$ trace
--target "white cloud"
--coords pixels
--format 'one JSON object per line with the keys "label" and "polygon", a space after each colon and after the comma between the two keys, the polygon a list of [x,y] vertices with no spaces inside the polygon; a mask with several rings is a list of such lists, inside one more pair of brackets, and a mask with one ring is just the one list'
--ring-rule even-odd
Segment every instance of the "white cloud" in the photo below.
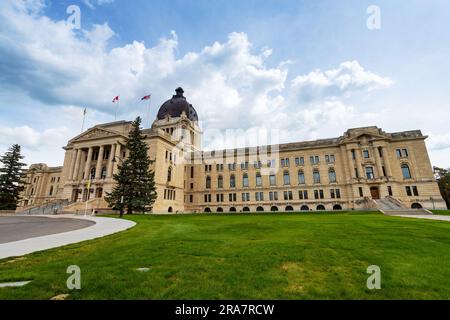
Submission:
{"label": "white cloud", "polygon": [[[370,123],[377,115],[351,106],[346,99],[356,93],[366,94],[375,89],[389,87],[394,81],[363,68],[358,61],[348,61],[331,70],[316,70],[305,75],[294,75],[293,80],[288,82],[288,70],[292,60],[282,61],[275,67],[268,66],[267,59],[273,52],[268,46],[256,51],[245,33],[231,32],[226,41],[213,43],[196,52],[190,52],[178,58],[178,39],[175,32],[152,46],[136,41],[119,47],[109,48],[110,40],[115,34],[108,24],[94,25],[91,29],[73,30],[63,21],[55,21],[38,14],[43,5],[43,1],[35,1],[30,4],[20,1],[5,0],[0,5],[0,81],[14,87],[53,111],[59,117],[36,119],[44,129],[34,129],[36,124],[0,127],[1,133],[8,137],[0,146],[4,146],[11,141],[21,141],[28,150],[41,150],[41,155],[35,152],[32,161],[51,158],[47,154],[54,151],[54,144],[60,149],[69,139],[79,132],[81,110],[86,107],[90,108],[91,121],[86,126],[109,121],[115,112],[110,100],[118,94],[121,98],[120,113],[128,118],[141,113],[144,107],[138,100],[144,95],[152,92],[152,105],[156,106],[171,96],[173,88],[183,86],[188,99],[197,110],[205,132],[213,130],[240,129],[246,133],[267,129],[278,129],[280,142],[311,139],[326,135],[335,136],[342,133],[348,125],[361,121]],[[227,142],[223,143],[210,139],[209,147],[230,146]],[[254,139],[247,142],[238,141],[232,144],[254,143]],[[50,135],[58,138],[49,139]]]}
{"label": "white cloud", "polygon": [[445,133],[447,134],[429,134],[428,147],[429,145],[430,150],[442,150],[450,148],[450,133]]}

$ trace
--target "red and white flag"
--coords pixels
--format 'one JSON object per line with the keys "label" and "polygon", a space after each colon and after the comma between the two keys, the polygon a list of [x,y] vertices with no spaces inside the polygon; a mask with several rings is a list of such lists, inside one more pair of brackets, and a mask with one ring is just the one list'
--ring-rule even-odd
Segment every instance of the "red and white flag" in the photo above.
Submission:
{"label": "red and white flag", "polygon": [[115,103],[119,101],[119,96],[118,96],[114,97],[114,99],[112,101],[112,103]]}
{"label": "red and white flag", "polygon": [[141,98],[141,100],[149,100],[151,98],[151,94],[150,94],[148,95],[147,95]]}

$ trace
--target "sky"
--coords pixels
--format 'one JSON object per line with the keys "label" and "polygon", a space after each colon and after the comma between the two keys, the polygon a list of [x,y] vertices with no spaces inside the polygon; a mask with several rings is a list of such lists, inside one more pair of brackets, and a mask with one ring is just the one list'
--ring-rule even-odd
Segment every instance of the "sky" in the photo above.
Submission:
{"label": "sky", "polygon": [[[138,115],[143,117],[145,127],[150,127],[160,105],[174,94],[174,89],[181,85],[188,100],[196,108],[204,135],[204,149],[212,149],[280,142],[292,142],[341,136],[348,128],[376,125],[387,132],[419,129],[429,137],[426,141],[433,166],[450,167],[450,2],[445,0],[416,1],[369,0],[316,1],[286,0],[184,0],[180,1],[110,0],[1,0],[0,5],[0,155],[13,143],[21,144],[26,163],[46,163],[52,166],[62,165],[66,141],[82,132],[83,110],[87,109],[84,129],[117,119],[132,120]],[[139,100],[146,94],[153,94],[150,102]],[[118,95],[121,103],[112,105],[112,98]]]}

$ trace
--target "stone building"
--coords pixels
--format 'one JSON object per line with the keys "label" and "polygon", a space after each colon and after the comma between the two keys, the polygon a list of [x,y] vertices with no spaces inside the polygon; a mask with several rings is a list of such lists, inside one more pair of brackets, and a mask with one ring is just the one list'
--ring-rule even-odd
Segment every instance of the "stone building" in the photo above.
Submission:
{"label": "stone building", "polygon": [[[175,95],[161,106],[151,128],[143,130],[154,172],[158,196],[152,212],[211,212],[280,211],[362,209],[376,208],[387,200],[408,208],[446,208],[434,177],[425,142],[426,137],[418,130],[388,133],[375,126],[349,129],[342,136],[334,138],[256,147],[209,151],[202,151],[202,132],[198,124],[198,116],[194,108],[185,98],[182,89],[178,88]],[[26,207],[64,199],[70,203],[64,209],[70,211],[88,208],[106,208],[105,193],[111,191],[114,184],[112,177],[128,152],[121,146],[132,125],[128,120],[96,125],[68,141],[65,147],[65,159],[62,167],[49,168],[44,164],[31,165],[26,178],[28,184],[22,195],[21,206]]]}

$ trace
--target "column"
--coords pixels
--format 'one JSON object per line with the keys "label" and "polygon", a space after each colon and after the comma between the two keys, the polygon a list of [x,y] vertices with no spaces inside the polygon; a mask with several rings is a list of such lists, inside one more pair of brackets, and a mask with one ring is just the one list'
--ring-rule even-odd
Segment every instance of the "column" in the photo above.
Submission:
{"label": "column", "polygon": [[79,172],[81,160],[82,153],[83,153],[81,149],[77,149],[77,155],[75,163],[75,166],[72,178],[74,180],[79,180]]}
{"label": "column", "polygon": [[375,160],[377,168],[378,173],[378,177],[382,177],[383,175],[383,173],[381,161],[379,153],[378,147],[373,148],[373,149],[375,153]]}
{"label": "column", "polygon": [[84,179],[87,180],[89,179],[90,171],[91,162],[92,162],[93,147],[89,147],[88,152],[87,158],[84,170]]}
{"label": "column", "polygon": [[104,148],[103,144],[101,147],[100,145],[99,151],[98,158],[97,162],[95,175],[95,179],[100,179],[101,177],[101,172],[103,160]]}
{"label": "column", "polygon": [[120,154],[121,150],[121,147],[119,143],[116,144],[115,153],[115,159],[116,161],[113,166],[113,174],[117,173],[117,168],[121,159],[122,159]]}
{"label": "column", "polygon": [[114,162],[113,161],[115,154],[116,145],[112,143],[111,148],[109,155],[108,167],[107,174],[107,178],[111,178],[112,177],[113,167]]}
{"label": "column", "polygon": [[360,178],[366,177],[365,176],[365,171],[364,173],[363,168],[361,162],[361,149],[355,149],[356,159],[356,167],[357,167]]}
{"label": "column", "polygon": [[382,153],[385,166],[386,169],[386,173],[388,177],[392,177],[392,173],[390,164],[389,159],[389,155],[387,151],[387,147],[382,147]]}
{"label": "column", "polygon": [[79,150],[77,149],[73,149],[72,153],[72,157],[69,171],[68,176],[68,180],[73,180],[74,173],[75,167],[77,156]]}
{"label": "column", "polygon": [[355,174],[355,170],[353,158],[351,150],[348,150],[348,161],[350,169],[350,177],[352,178],[356,178]]}

